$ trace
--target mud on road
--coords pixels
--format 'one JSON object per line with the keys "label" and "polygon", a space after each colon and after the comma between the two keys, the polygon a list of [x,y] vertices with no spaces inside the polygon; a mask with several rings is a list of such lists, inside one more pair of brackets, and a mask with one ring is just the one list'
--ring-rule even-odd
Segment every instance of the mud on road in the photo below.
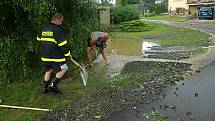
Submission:
{"label": "mud on road", "polygon": [[[78,101],[74,104],[69,105],[71,106],[64,107],[56,112],[51,113],[42,119],[44,121],[95,121],[101,119],[105,119],[109,117],[111,113],[122,109],[130,105],[137,103],[146,103],[146,104],[161,98],[160,93],[164,88],[170,85],[175,84],[175,82],[182,80],[185,73],[190,70],[190,64],[175,62],[151,62],[133,61],[135,62],[130,62],[125,65],[122,71],[122,75],[126,75],[127,79],[128,77],[130,81],[138,80],[139,84],[134,87],[128,85],[123,88],[103,94],[96,94],[92,95],[93,98],[89,100],[87,99],[83,99]],[[122,79],[122,76],[118,77]]]}

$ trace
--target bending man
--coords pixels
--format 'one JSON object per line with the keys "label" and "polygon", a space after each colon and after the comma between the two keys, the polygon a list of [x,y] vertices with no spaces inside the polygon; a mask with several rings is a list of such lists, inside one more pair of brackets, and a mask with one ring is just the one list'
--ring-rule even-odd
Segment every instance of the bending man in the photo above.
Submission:
{"label": "bending man", "polygon": [[[96,31],[98,32],[92,32],[91,34],[91,38],[90,36],[87,40],[88,45],[87,43],[87,49],[88,59],[90,66],[93,66],[92,60],[93,62],[93,58],[94,54],[96,56],[98,56],[97,53],[100,54],[102,54],[103,59],[105,63],[106,64],[108,65],[109,63],[106,56],[104,52],[104,47],[105,49],[107,45],[106,44],[109,38],[109,34],[106,32],[102,32]],[[98,48],[98,53],[97,51]]]}

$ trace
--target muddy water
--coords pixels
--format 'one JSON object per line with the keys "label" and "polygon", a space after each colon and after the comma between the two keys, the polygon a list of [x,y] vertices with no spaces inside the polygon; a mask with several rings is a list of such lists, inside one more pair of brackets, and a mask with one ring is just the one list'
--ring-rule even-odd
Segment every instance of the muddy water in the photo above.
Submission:
{"label": "muddy water", "polygon": [[148,58],[153,58],[166,59],[179,60],[186,59],[190,57],[189,55],[191,54],[192,50],[189,48],[181,46],[162,46],[152,42],[149,41],[151,40],[143,39],[142,46],[142,53],[143,57]]}
{"label": "muddy water", "polygon": [[138,41],[125,39],[119,38],[115,39],[117,40],[108,41],[108,45],[106,49],[105,50],[106,53],[111,54],[124,55],[133,56],[137,56],[141,55],[141,42],[142,44],[141,40]]}
{"label": "muddy water", "polygon": [[[138,42],[140,41],[133,42],[133,44],[140,44],[140,48],[135,48],[135,51],[129,52],[129,54],[126,52],[130,50],[131,49],[127,49],[127,51],[125,51],[119,52],[120,47],[116,46],[124,44],[123,45],[124,48],[129,48],[133,49],[132,46],[129,45],[130,42],[119,41],[117,42],[110,43],[110,46],[108,46],[107,51],[106,49],[108,59],[110,63],[108,66],[104,64],[103,59],[101,55],[94,61],[94,67],[89,70],[93,73],[95,74],[93,75],[98,75],[97,78],[106,78],[110,79],[120,74],[121,71],[126,63],[134,61],[147,61],[166,62],[184,62],[179,60],[181,59],[174,59],[175,57],[179,57],[177,53],[179,51],[183,52],[184,54],[184,50],[181,50],[181,47],[164,47],[155,43],[151,42],[150,40],[144,39],[143,38],[142,43],[142,44]],[[163,56],[165,52],[166,53],[169,55],[172,54],[175,56]]]}
{"label": "muddy water", "polygon": [[93,61],[94,66],[93,67],[92,69],[91,67],[89,71],[92,73],[94,73],[92,74],[97,76],[97,78],[101,78],[102,79],[106,78],[107,74],[108,74],[107,69],[108,71],[107,67],[108,68],[104,63],[101,55],[99,55],[97,59]]}
{"label": "muddy water", "polygon": [[215,63],[212,63],[204,68],[201,73],[197,73],[191,77],[187,77],[184,81],[180,82],[178,85],[169,87],[160,95],[161,99],[162,100],[155,101],[148,104],[137,104],[129,107],[117,113],[113,114],[109,120],[106,121],[151,121],[156,118],[152,118],[147,119],[146,115],[150,113],[153,110],[157,110],[162,114],[166,116],[167,120],[168,121],[215,121],[215,92],[215,87],[214,89],[215,81],[214,77],[215,71]]}
{"label": "muddy water", "polygon": [[[129,62],[136,61],[146,61],[165,62],[184,62],[184,61],[179,59],[175,60],[171,60],[173,59],[173,55],[172,57],[164,56],[161,57],[162,54],[165,53],[171,54],[172,53],[174,54],[174,57],[178,57],[176,50],[176,49],[173,50],[174,52],[168,48],[172,48],[170,47],[164,47],[151,42],[146,42],[148,41],[144,40],[142,42],[142,51],[138,49],[141,52],[137,52],[137,49],[133,54],[135,56],[131,56],[132,54],[131,52],[129,55],[118,55],[118,53],[116,53],[117,48],[112,48],[112,52],[108,53],[107,56],[108,59],[110,63],[109,65],[105,65],[103,61],[103,59],[101,55],[94,61],[94,67],[92,68],[90,68],[90,72],[98,76],[95,78],[99,78],[111,80],[116,76],[120,74],[125,64]],[[140,53],[138,56],[135,54]],[[163,51],[161,52],[158,51]]]}

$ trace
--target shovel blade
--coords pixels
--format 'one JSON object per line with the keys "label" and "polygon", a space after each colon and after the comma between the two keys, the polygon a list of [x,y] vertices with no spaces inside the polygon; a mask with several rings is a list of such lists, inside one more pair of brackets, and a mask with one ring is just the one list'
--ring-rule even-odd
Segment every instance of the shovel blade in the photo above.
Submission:
{"label": "shovel blade", "polygon": [[86,76],[82,71],[80,72],[84,86],[86,86],[87,80],[86,81]]}
{"label": "shovel blade", "polygon": [[82,68],[80,73],[83,81],[84,86],[86,86],[88,77],[88,74],[85,67],[82,65]]}

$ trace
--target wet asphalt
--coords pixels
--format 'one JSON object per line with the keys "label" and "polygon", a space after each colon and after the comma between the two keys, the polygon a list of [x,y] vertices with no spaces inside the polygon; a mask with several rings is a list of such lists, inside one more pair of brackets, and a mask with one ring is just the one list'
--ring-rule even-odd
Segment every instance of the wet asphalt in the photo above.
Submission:
{"label": "wet asphalt", "polygon": [[167,121],[215,121],[215,66],[215,62],[213,62],[213,63],[203,68],[200,73],[196,73],[192,76],[188,77],[186,77],[184,81],[181,82],[174,86],[171,86],[165,89],[165,91],[160,95],[161,99],[150,103],[148,104],[138,104],[138,103],[123,110],[119,112],[117,112],[111,115],[111,118],[106,121],[159,121],[154,117],[147,117],[147,115],[151,113],[153,111],[157,111],[164,116],[165,116]]}

